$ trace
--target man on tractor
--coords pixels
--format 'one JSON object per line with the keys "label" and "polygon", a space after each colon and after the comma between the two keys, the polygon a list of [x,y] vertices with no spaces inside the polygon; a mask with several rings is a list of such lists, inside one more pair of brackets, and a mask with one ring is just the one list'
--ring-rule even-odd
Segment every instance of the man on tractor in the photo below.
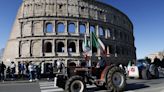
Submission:
{"label": "man on tractor", "polygon": [[96,66],[96,68],[100,68],[102,71],[106,66],[106,61],[100,56],[99,55],[98,60],[99,60]]}

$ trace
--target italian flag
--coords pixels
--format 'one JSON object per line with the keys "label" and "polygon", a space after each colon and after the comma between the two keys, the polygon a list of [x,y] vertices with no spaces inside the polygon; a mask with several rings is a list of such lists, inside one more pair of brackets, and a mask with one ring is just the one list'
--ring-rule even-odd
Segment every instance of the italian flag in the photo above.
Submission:
{"label": "italian flag", "polygon": [[93,31],[91,35],[92,36],[91,41],[92,39],[91,43],[92,41],[92,46],[98,49],[100,49],[101,53],[102,54],[106,55],[105,45],[104,44],[101,40],[100,37],[99,39]]}
{"label": "italian flag", "polygon": [[100,49],[102,55],[106,55],[105,45],[103,43],[100,38],[99,39],[93,31],[90,35],[90,40],[88,40],[86,35],[85,34],[84,40],[82,45],[83,51],[85,53],[82,53],[86,56],[92,56],[92,47],[94,47],[98,49]]}

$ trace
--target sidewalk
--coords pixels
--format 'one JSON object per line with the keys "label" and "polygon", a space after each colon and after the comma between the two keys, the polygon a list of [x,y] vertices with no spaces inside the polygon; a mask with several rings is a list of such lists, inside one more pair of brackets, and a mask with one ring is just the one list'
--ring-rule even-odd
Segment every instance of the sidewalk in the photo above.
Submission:
{"label": "sidewalk", "polygon": [[[15,83],[33,83],[31,82],[26,78],[27,79],[19,79],[13,80],[7,79],[4,81],[0,81],[0,84],[4,84]],[[42,81],[40,82],[47,81],[54,81],[52,80],[47,80],[47,78],[43,78],[39,80],[35,80],[32,82],[39,82]]]}

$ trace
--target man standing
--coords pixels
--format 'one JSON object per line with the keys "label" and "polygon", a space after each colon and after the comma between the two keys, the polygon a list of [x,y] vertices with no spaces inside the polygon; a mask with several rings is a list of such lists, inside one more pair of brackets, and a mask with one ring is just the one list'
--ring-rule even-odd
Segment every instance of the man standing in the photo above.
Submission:
{"label": "man standing", "polygon": [[10,66],[11,74],[11,80],[14,80],[15,79],[15,75],[16,69],[15,71],[16,67],[16,66],[14,62],[12,61]]}
{"label": "man standing", "polygon": [[28,67],[29,73],[29,81],[32,82],[33,81],[34,73],[34,65],[33,65],[31,60]]}
{"label": "man standing", "polygon": [[21,69],[20,74],[23,79],[24,78],[25,70],[25,66],[24,62],[21,62],[20,67],[20,71]]}
{"label": "man standing", "polygon": [[3,61],[0,65],[0,78],[4,83],[5,76],[5,72],[4,74],[6,67],[4,63],[3,65]]}

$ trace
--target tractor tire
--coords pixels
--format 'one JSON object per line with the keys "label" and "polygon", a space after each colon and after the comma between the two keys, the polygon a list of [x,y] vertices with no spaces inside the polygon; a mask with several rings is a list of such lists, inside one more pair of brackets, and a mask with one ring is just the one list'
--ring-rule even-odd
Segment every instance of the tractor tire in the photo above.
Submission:
{"label": "tractor tire", "polygon": [[65,87],[65,92],[86,92],[86,84],[84,82],[83,78],[80,76],[73,76],[68,80],[67,81]]}
{"label": "tractor tire", "polygon": [[108,91],[115,92],[121,92],[125,89],[126,85],[126,78],[124,72],[121,68],[114,66],[116,67],[114,67],[109,70],[108,71],[106,79],[106,87]]}
{"label": "tractor tire", "polygon": [[150,72],[146,69],[144,69],[141,71],[142,79],[147,80],[151,79],[151,75]]}

